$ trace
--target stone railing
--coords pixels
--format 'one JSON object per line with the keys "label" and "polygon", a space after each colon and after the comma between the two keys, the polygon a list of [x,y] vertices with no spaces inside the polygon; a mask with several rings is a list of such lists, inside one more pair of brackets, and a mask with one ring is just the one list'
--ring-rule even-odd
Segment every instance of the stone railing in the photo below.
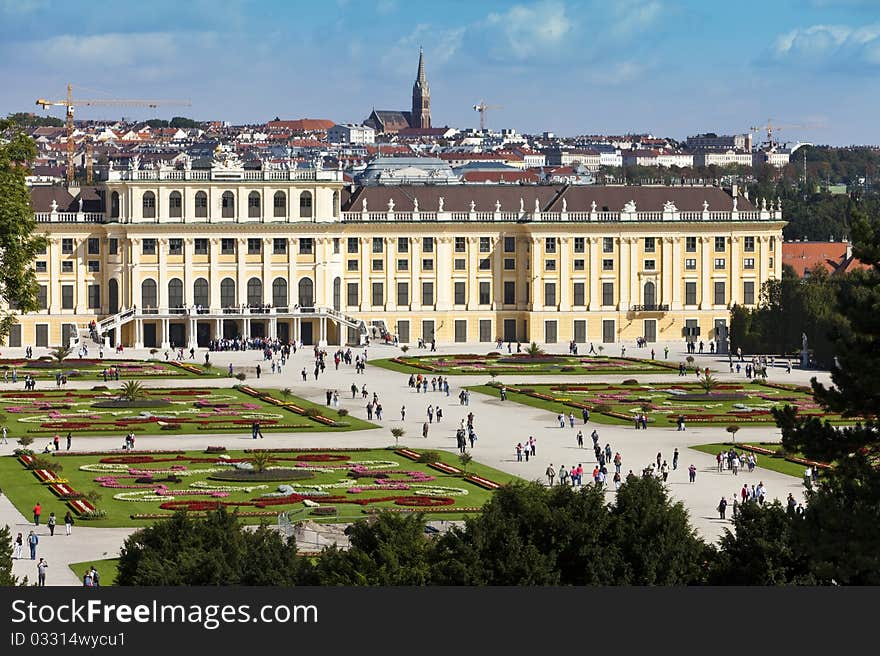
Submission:
{"label": "stone railing", "polygon": [[92,212],[59,212],[38,212],[34,214],[35,221],[39,223],[103,223],[105,220],[105,214]]}
{"label": "stone railing", "polygon": [[371,222],[417,222],[421,221],[442,222],[518,222],[522,223],[539,222],[658,222],[683,221],[782,221],[782,214],[781,210],[739,211],[673,211],[626,212],[594,211],[533,212],[485,211],[399,212],[390,211],[348,211],[342,213],[342,221],[348,223]]}
{"label": "stone railing", "polygon": [[245,181],[342,181],[342,172],[335,169],[323,169],[319,170],[308,168],[303,169],[271,170],[221,169],[195,170],[167,169],[127,170],[113,170],[105,171],[102,178],[107,181],[234,181],[238,180]]}

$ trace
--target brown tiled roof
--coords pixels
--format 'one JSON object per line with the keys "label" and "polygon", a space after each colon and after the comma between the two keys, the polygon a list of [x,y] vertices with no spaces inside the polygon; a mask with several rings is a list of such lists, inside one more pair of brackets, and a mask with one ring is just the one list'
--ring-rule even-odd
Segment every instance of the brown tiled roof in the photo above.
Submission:
{"label": "brown tiled roof", "polygon": [[50,212],[53,198],[57,204],[57,212],[78,212],[79,201],[80,195],[83,199],[83,212],[103,212],[103,201],[96,187],[83,187],[77,196],[72,196],[64,186],[35,186],[30,189],[31,203],[34,212]]}
{"label": "brown tiled roof", "polygon": [[529,183],[535,183],[539,181],[539,175],[531,171],[506,171],[469,171],[464,173],[462,177],[466,181],[471,183],[490,182],[494,182],[517,183],[521,181]]}
{"label": "brown tiled roof", "polygon": [[[413,205],[413,199],[418,198],[421,211],[437,210],[440,196],[444,197],[444,209],[451,211],[468,211],[473,199],[476,211],[494,211],[496,200],[501,202],[501,211],[518,211],[521,197],[525,211],[533,211],[536,197],[543,211],[561,211],[562,197],[566,199],[568,212],[589,211],[594,200],[598,211],[620,211],[629,200],[636,202],[637,211],[662,211],[665,202],[672,200],[680,211],[702,211],[704,200],[708,202],[710,211],[731,211],[733,203],[731,196],[719,187],[670,187],[586,185],[580,186],[550,185],[496,186],[465,185],[369,186],[356,191],[357,197],[353,204],[350,200],[350,194],[344,198],[343,209],[347,211],[360,211],[360,199],[367,198],[368,210],[380,211],[386,208],[389,199],[393,199],[398,211],[409,211]],[[740,195],[737,208],[741,211],[755,211],[753,205]]]}
{"label": "brown tiled roof", "polygon": [[848,245],[846,242],[783,242],[782,247],[782,264],[791,266],[800,277],[804,277],[806,271],[812,270],[817,266],[822,266],[830,273],[834,272],[846,258]]}
{"label": "brown tiled roof", "polygon": [[266,123],[267,129],[272,130],[311,131],[325,131],[337,124],[333,121],[322,119],[315,119],[303,118],[305,119],[274,121],[270,121]]}

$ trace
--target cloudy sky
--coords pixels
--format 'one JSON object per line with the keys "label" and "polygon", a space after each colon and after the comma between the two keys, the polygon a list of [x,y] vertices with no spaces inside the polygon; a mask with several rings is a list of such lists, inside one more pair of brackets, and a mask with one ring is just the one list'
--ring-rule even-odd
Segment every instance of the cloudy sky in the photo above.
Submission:
{"label": "cloudy sky", "polygon": [[282,118],[316,117],[360,123],[372,109],[408,109],[420,44],[425,49],[434,125],[477,126],[478,117],[471,107],[480,99],[503,107],[489,113],[490,127],[512,127],[524,132],[554,131],[558,134],[645,132],[679,138],[701,132],[740,133],[769,119],[789,126],[780,133],[783,139],[835,144],[880,144],[880,127],[875,117],[880,95],[880,0],[547,0],[508,2],[501,0],[151,0],[134,4],[105,0],[0,0],[0,113],[33,110],[37,97],[61,98],[69,81],[80,98],[190,99],[192,107],[169,106],[151,110],[125,107],[82,108],[77,115],[87,118],[189,115],[200,120],[219,119],[240,123]]}

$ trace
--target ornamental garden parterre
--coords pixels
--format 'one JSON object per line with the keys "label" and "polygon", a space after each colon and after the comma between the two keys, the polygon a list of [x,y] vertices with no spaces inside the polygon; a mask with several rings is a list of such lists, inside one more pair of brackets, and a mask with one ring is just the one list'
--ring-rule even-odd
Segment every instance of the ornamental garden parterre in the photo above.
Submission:
{"label": "ornamental garden parterre", "polygon": [[[839,416],[826,413],[814,400],[809,387],[763,382],[735,383],[719,383],[708,394],[699,383],[669,383],[657,382],[640,384],[634,380],[616,384],[592,383],[558,384],[525,383],[505,386],[508,400],[549,410],[554,413],[574,413],[580,424],[582,409],[589,409],[591,421],[609,424],[622,424],[633,422],[633,415],[646,414],[651,425],[665,427],[676,426],[680,414],[687,425],[774,424],[771,408],[793,405],[802,416],[815,416],[835,422],[853,422]],[[500,397],[501,381],[470,388],[471,390]]]}
{"label": "ornamental garden parterre", "polygon": [[[91,390],[0,391],[0,421],[7,426],[11,437],[26,435],[39,439],[60,433],[62,439],[68,431],[75,437],[118,435],[134,432],[136,436],[166,434],[197,434],[207,432],[248,432],[253,422],[259,422],[262,431],[304,432],[343,431],[373,428],[373,424],[291,395],[280,398],[281,392],[266,392],[243,385],[232,388],[199,388],[143,389],[137,399],[122,399],[120,390],[98,387]],[[142,448],[148,448],[147,444],[138,444]]]}
{"label": "ornamental garden parterre", "polygon": [[500,374],[579,374],[583,375],[647,373],[656,374],[677,373],[678,365],[662,361],[625,357],[579,356],[522,353],[505,355],[499,352],[491,352],[486,355],[466,354],[401,357],[371,361],[371,365],[383,367],[404,373],[455,375]]}
{"label": "ornamental garden parterre", "polygon": [[24,454],[0,459],[0,474],[8,497],[24,512],[38,499],[46,511],[62,517],[69,507],[91,527],[142,526],[180,510],[200,515],[223,505],[252,523],[274,520],[279,512],[288,512],[292,519],[309,517],[326,521],[352,521],[378,509],[405,512],[418,511],[452,520],[478,511],[496,489],[516,477],[471,462],[465,473],[451,453],[434,453],[421,463],[421,453],[409,449],[283,450],[225,452],[224,447],[209,447],[206,451],[106,452],[88,454],[60,452],[48,458]]}
{"label": "ornamental garden parterre", "polygon": [[61,362],[54,358],[46,356],[36,359],[0,359],[0,375],[11,382],[13,370],[20,381],[27,374],[38,380],[55,380],[58,372],[71,380],[105,380],[104,373],[108,373],[106,380],[115,380],[117,369],[120,380],[139,379],[218,377],[225,374],[219,370],[187,362],[169,361],[112,360],[67,358]]}

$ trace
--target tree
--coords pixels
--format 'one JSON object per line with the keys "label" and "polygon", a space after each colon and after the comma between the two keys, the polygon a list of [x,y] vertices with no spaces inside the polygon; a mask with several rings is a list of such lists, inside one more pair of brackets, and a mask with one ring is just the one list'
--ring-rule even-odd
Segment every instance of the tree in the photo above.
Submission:
{"label": "tree", "polygon": [[735,445],[735,436],[738,431],[740,427],[736,425],[731,425],[727,426],[726,430],[731,436],[733,442]]}
{"label": "tree", "polygon": [[459,454],[458,459],[465,473],[466,473],[469,466],[473,459],[472,455],[468,453],[464,452],[464,453]]}
{"label": "tree", "polygon": [[395,440],[396,446],[399,442],[399,438],[403,436],[406,431],[402,428],[398,427],[394,427],[391,429],[391,433]]}
{"label": "tree", "polygon": [[120,388],[120,398],[129,402],[135,402],[145,397],[147,392],[139,381],[129,380]]}
{"label": "tree", "polygon": [[468,519],[464,529],[453,529],[439,539],[436,550],[435,575],[437,583],[452,585],[600,585],[612,583],[618,556],[617,544],[609,541],[611,518],[605,504],[604,493],[592,486],[576,489],[566,486],[547,487],[537,482],[516,482],[496,491],[477,519]]}
{"label": "tree", "polygon": [[18,579],[13,575],[12,566],[12,556],[13,552],[12,539],[12,534],[8,525],[4,525],[0,530],[0,586],[13,586],[18,585]]}
{"label": "tree", "polygon": [[534,357],[535,356],[539,356],[544,354],[544,350],[534,341],[527,347],[526,353],[530,356]]}
{"label": "tree", "polygon": [[30,201],[30,193],[24,181],[28,172],[27,163],[36,158],[37,150],[34,141],[18,129],[6,118],[0,121],[0,133],[8,129],[8,137],[0,142],[0,301],[11,310],[0,310],[0,339],[4,339],[10,332],[16,316],[14,309],[25,313],[39,310],[38,294],[39,288],[32,264],[37,254],[45,246],[46,238],[38,233]]}
{"label": "tree", "polygon": [[719,552],[711,567],[709,582],[715,585],[770,585],[811,584],[815,583],[809,572],[809,564],[801,549],[796,525],[803,520],[789,514],[779,501],[761,506],[752,502],[743,503],[734,522],[734,531],[726,529],[719,542]]}
{"label": "tree", "polygon": [[274,461],[273,456],[268,451],[256,451],[251,454],[250,461],[253,467],[253,471],[259,473],[266,471],[271,463]]}
{"label": "tree", "polygon": [[65,359],[71,354],[73,349],[68,345],[64,345],[57,347],[50,352],[50,354],[54,360],[60,363]]}
{"label": "tree", "polygon": [[139,530],[126,538],[120,554],[117,583],[124,586],[243,585],[271,585],[284,586],[297,584],[301,575],[307,575],[309,566],[297,556],[295,540],[290,538],[286,540],[276,531],[264,526],[252,531],[245,528],[237,516],[221,507],[203,519],[193,519],[184,512],[177,512],[171,518]]}
{"label": "tree", "polygon": [[357,521],[345,530],[351,545],[346,552],[334,546],[324,550],[315,567],[317,578],[321,585],[397,586],[408,585],[426,585],[432,582],[432,545],[426,537],[424,516],[420,513],[404,514],[381,512],[374,519]]}
{"label": "tree", "polygon": [[711,551],[697,536],[688,519],[688,514],[681,502],[672,502],[665,487],[659,479],[650,477],[626,481],[617,492],[616,502],[611,512],[614,522],[613,541],[620,554],[615,575],[615,585],[685,585],[699,582],[703,579],[702,565],[711,556]]}
{"label": "tree", "polygon": [[721,382],[710,373],[705,375],[701,377],[698,383],[700,387],[704,390],[705,394],[708,395],[712,393],[716,389],[720,386]]}

